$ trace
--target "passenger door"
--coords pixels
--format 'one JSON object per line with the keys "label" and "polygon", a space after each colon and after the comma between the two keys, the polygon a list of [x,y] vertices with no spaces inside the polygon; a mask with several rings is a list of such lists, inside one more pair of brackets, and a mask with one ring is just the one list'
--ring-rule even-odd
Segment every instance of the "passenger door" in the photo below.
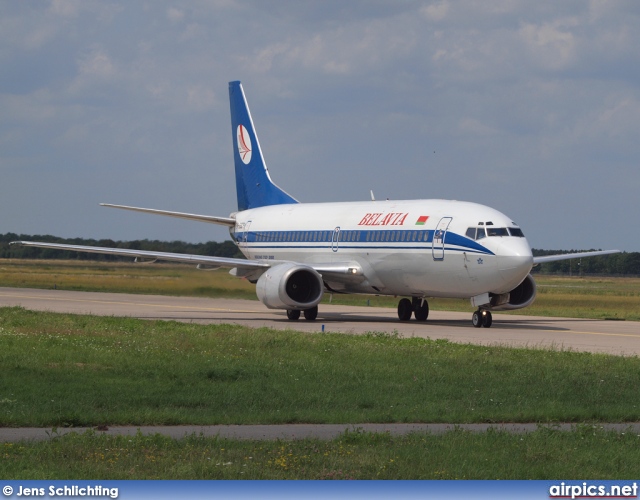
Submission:
{"label": "passenger door", "polygon": [[452,220],[452,217],[444,217],[440,219],[440,220],[435,230],[432,241],[432,251],[433,259],[439,261],[444,260],[445,250],[445,243],[446,233],[449,226]]}

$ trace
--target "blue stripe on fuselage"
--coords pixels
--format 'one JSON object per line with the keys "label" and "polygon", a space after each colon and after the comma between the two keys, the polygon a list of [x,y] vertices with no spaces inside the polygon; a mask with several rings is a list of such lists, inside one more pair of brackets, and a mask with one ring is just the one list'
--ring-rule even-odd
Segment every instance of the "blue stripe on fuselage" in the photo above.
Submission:
{"label": "blue stripe on fuselage", "polygon": [[[433,243],[434,230],[405,230],[345,230],[339,232],[338,246],[342,249],[410,249],[423,248],[419,244],[428,244],[430,249]],[[319,249],[330,248],[337,243],[333,239],[334,229],[323,231],[249,231],[246,237],[244,232],[237,232],[232,234],[234,240],[249,244],[252,249],[291,249],[298,248],[311,249],[315,248]],[[463,251],[482,254],[493,255],[493,252],[470,238],[448,231],[445,236],[445,250],[454,251]]]}

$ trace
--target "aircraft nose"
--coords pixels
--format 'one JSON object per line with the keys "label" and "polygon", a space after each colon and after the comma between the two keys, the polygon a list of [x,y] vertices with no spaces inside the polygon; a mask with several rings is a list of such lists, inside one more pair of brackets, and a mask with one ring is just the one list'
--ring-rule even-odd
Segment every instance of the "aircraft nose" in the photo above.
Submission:
{"label": "aircraft nose", "polygon": [[504,280],[511,282],[513,281],[519,284],[530,271],[533,265],[533,258],[531,250],[527,241],[523,238],[510,238],[501,243],[499,249],[497,262],[499,271]]}

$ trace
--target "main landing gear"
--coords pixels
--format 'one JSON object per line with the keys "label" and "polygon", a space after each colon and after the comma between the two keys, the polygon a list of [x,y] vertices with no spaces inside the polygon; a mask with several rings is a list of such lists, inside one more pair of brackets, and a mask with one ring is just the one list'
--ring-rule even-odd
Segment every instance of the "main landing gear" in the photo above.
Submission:
{"label": "main landing gear", "polygon": [[[302,311],[306,320],[312,321],[317,318],[318,310],[318,306],[313,306],[315,307]],[[287,310],[287,316],[289,320],[298,320],[301,315],[301,310]]]}
{"label": "main landing gear", "polygon": [[473,313],[472,320],[473,326],[477,328],[483,327],[487,328],[491,327],[492,323],[492,315],[490,311],[482,309],[479,309]]}
{"label": "main landing gear", "polygon": [[399,301],[398,308],[398,316],[401,321],[407,321],[411,319],[412,314],[414,315],[417,321],[427,321],[429,310],[428,302],[424,298],[413,297],[413,299],[404,298]]}

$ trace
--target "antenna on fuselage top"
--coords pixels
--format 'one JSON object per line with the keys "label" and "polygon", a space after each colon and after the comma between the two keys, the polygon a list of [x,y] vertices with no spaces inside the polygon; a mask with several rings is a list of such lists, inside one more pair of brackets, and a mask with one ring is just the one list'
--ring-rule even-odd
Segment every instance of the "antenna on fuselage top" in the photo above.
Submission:
{"label": "antenna on fuselage top", "polygon": [[371,191],[370,189],[371,201],[375,201],[375,197],[372,189]]}

